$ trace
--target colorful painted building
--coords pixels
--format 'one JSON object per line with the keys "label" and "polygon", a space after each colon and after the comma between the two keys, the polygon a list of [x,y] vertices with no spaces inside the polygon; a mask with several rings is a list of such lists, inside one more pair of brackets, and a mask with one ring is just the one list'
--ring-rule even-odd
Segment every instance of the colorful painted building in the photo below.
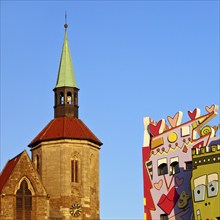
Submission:
{"label": "colorful painted building", "polygon": [[[182,124],[181,122],[183,114],[181,111],[177,112],[174,117],[167,116],[168,125],[164,119],[157,122],[148,117],[144,118],[144,135],[143,158],[144,197],[144,219],[158,219],[162,220],[187,219],[193,219],[194,202],[192,198],[191,187],[190,183],[192,176],[193,165],[192,156],[192,152],[206,146],[209,146],[213,140],[219,140],[219,137],[215,137],[218,126],[208,126],[207,123],[211,121],[217,114],[218,106],[213,104],[211,107],[206,107],[207,114],[200,116],[200,109],[197,108],[192,111],[188,111],[188,113],[190,120]],[[215,166],[220,164],[219,159]],[[207,166],[212,166],[211,164]]]}

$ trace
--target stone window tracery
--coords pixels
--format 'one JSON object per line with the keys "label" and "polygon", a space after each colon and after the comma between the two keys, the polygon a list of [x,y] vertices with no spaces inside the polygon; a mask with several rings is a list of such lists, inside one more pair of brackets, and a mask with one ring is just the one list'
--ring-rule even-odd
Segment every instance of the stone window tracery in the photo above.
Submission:
{"label": "stone window tracery", "polygon": [[75,155],[71,157],[73,158],[71,161],[71,182],[74,183],[79,183],[79,178],[80,172],[79,174],[80,166],[80,162],[78,153],[75,153],[77,154],[73,154]]}
{"label": "stone window tracery", "polygon": [[26,180],[25,179],[21,181],[20,188],[19,188],[16,193],[16,220],[31,220],[32,202],[32,194],[28,187],[28,184]]}

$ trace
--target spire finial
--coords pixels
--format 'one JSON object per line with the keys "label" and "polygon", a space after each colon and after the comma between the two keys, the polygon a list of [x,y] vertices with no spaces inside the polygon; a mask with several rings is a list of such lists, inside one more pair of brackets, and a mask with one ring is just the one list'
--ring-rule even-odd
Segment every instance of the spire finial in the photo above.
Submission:
{"label": "spire finial", "polygon": [[65,30],[66,31],[68,27],[67,20],[67,12],[65,10],[65,22],[64,26]]}

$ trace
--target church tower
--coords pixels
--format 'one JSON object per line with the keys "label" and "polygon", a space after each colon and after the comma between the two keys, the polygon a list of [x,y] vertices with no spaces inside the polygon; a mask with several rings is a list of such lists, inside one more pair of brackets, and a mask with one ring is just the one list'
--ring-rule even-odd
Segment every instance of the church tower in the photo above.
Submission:
{"label": "church tower", "polygon": [[55,118],[65,116],[78,118],[78,93],[79,89],[77,87],[74,73],[73,68],[71,56],[67,36],[67,24],[65,24],[65,30],[63,47],[62,52],[59,69],[56,86],[55,86],[54,90],[55,94],[55,99],[54,114]]}
{"label": "church tower", "polygon": [[99,190],[99,151],[102,143],[83,122],[78,117],[78,94],[79,88],[77,88],[67,35],[67,23],[65,26],[64,41],[61,56],[57,80],[54,90],[54,119],[49,122],[46,126],[32,141],[29,145],[32,153],[32,160],[44,186],[45,186],[49,199],[49,219],[53,220],[58,219],[76,219],[80,220],[89,219],[100,219]]}

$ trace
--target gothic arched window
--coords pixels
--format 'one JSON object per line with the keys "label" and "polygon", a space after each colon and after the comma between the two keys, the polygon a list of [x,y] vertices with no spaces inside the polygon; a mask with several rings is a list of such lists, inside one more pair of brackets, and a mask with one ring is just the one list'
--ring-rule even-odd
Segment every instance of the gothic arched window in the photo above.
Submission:
{"label": "gothic arched window", "polygon": [[39,172],[40,166],[39,155],[37,155],[36,154],[35,159],[34,161],[36,170]]}
{"label": "gothic arched window", "polygon": [[32,195],[31,191],[28,189],[28,185],[26,181],[27,180],[23,180],[20,185],[20,188],[17,190],[16,195],[16,220],[31,220],[32,200]]}
{"label": "gothic arched window", "polygon": [[72,104],[72,94],[73,93],[69,92],[67,94],[67,104]]}
{"label": "gothic arched window", "polygon": [[60,104],[64,104],[64,95],[62,91],[60,94]]}
{"label": "gothic arched window", "polygon": [[77,105],[78,105],[78,96],[77,92],[74,92],[74,104]]}
{"label": "gothic arched window", "polygon": [[71,163],[71,175],[72,183],[78,183],[79,181],[79,162],[77,158],[76,158],[72,160]]}

